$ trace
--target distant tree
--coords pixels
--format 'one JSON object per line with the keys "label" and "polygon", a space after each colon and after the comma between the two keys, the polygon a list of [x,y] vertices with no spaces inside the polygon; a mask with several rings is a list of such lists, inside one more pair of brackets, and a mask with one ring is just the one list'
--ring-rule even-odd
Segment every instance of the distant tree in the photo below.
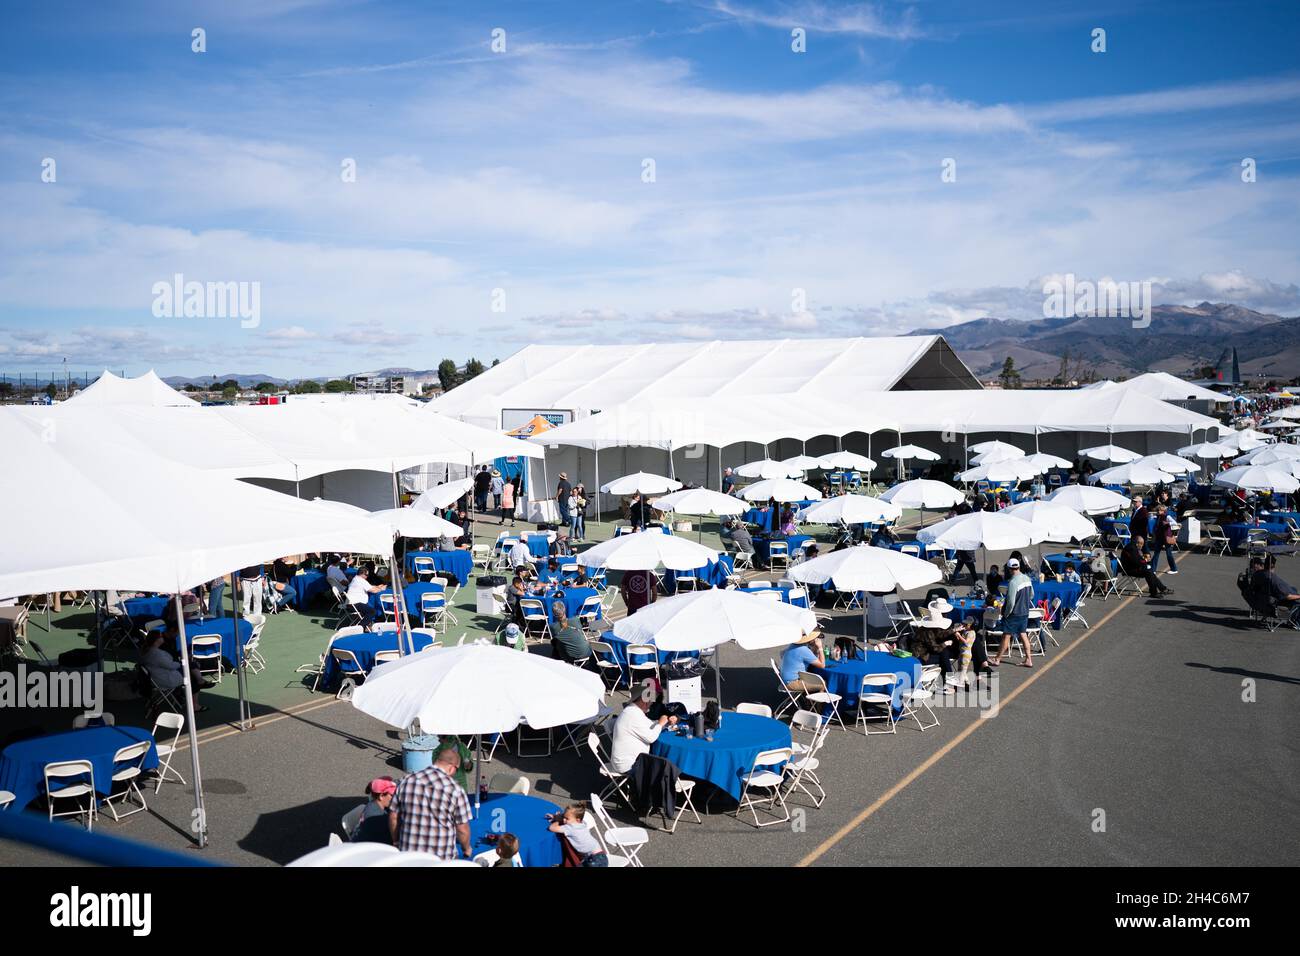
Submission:
{"label": "distant tree", "polygon": [[492,367],[497,367],[500,363],[500,359],[498,358],[494,358],[491,364]]}
{"label": "distant tree", "polygon": [[0,397],[10,397],[15,391],[13,384],[5,381],[0,383]]}
{"label": "distant tree", "polygon": [[226,379],[220,386],[223,392],[228,389],[235,389],[236,391],[240,388],[238,381],[234,379]]}
{"label": "distant tree", "polygon": [[189,383],[183,386],[183,391],[191,393],[196,392],[201,390],[201,388],[193,383]]}
{"label": "distant tree", "polygon": [[439,364],[437,368],[437,372],[440,383],[444,391],[449,391],[457,385],[460,381],[455,362],[449,358],[445,358]]}
{"label": "distant tree", "polygon": [[222,388],[222,395],[225,400],[234,399],[238,393],[238,386],[226,386]]}
{"label": "distant tree", "polygon": [[255,390],[260,393],[273,393],[279,390],[278,386],[269,382],[261,382],[256,385]]}
{"label": "distant tree", "polygon": [[49,382],[43,391],[48,396],[52,399],[57,395],[58,390],[56,385],[52,382]]}
{"label": "distant tree", "polygon": [[467,381],[476,377],[481,374],[485,369],[483,363],[475,358],[471,358],[467,361],[463,380]]}
{"label": "distant tree", "polygon": [[340,393],[351,392],[355,390],[353,383],[349,381],[341,379],[337,379],[326,382],[325,389],[326,393]]}
{"label": "distant tree", "polygon": [[296,386],[295,391],[300,394],[320,394],[323,390],[321,384],[314,380],[308,380],[300,381]]}
{"label": "distant tree", "polygon": [[1005,360],[1000,372],[998,378],[1003,387],[1007,389],[1012,389],[1021,387],[1021,377],[1019,372],[1016,368],[1013,358],[1008,356]]}

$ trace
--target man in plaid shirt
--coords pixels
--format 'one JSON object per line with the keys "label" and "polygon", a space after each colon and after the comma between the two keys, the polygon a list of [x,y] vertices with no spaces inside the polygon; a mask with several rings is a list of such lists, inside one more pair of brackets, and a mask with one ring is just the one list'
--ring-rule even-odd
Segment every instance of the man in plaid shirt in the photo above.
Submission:
{"label": "man in plaid shirt", "polygon": [[390,824],[395,843],[400,851],[428,851],[443,860],[455,860],[458,842],[466,858],[472,858],[469,823],[471,812],[465,791],[456,783],[454,776],[460,766],[460,756],[454,740],[440,746],[432,766],[416,773],[407,775],[398,786],[390,807]]}

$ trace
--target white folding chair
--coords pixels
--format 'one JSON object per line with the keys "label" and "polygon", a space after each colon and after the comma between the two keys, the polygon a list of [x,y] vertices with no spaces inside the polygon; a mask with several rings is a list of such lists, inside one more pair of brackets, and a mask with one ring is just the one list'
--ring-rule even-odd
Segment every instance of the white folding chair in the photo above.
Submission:
{"label": "white folding chair", "polygon": [[[142,741],[119,749],[114,756],[114,771],[112,777],[113,790],[103,799],[115,821],[148,809],[138,783],[143,771],[143,762],[152,744],[152,741]],[[139,799],[139,806],[121,814],[116,811],[114,801],[129,803],[132,793]],[[122,785],[119,791],[116,785]]]}
{"label": "white folding chair", "polygon": [[768,566],[774,570],[780,565],[783,569],[788,569],[790,565],[790,558],[788,544],[782,541],[774,541],[769,544]]}
{"label": "white folding chair", "polygon": [[367,673],[356,656],[350,649],[331,647],[330,652],[340,671],[340,682],[339,689],[336,694],[336,699],[343,700],[350,700],[356,685],[364,680]]}
{"label": "white folding chair", "polygon": [[629,644],[626,650],[627,668],[629,679],[629,687],[636,683],[639,675],[651,676],[659,680],[659,672],[658,649],[652,645],[642,644]]}
{"label": "white folding chair", "polygon": [[781,675],[780,668],[775,659],[769,658],[770,665],[787,700],[779,705],[773,716],[777,719],[781,719],[787,712],[793,712],[799,710],[799,702],[796,694],[788,686]]}
{"label": "white folding chair", "polygon": [[617,827],[605,808],[600,794],[592,793],[590,797],[590,806],[604,832],[604,843],[621,851],[631,861],[631,865],[639,867],[643,866],[637,855],[649,841],[648,831],[640,827]]}
{"label": "white folding chair", "polygon": [[699,581],[696,571],[692,570],[674,571],[675,583],[675,589],[679,593],[698,589]]}
{"label": "white folding chair", "polygon": [[[785,764],[786,792],[791,795],[797,790],[804,793],[812,800],[815,807],[820,807],[827,795],[817,774],[820,764],[817,754],[821,749],[831,726],[813,711],[801,710],[794,714],[791,721],[792,741],[792,758]],[[817,792],[813,792],[809,787],[815,787]]]}
{"label": "white folding chair", "polygon": [[401,659],[402,655],[400,650],[382,650],[375,653],[374,658],[374,667],[384,663]]}
{"label": "white folding chair", "polygon": [[196,669],[201,674],[214,673],[217,684],[221,682],[223,668],[221,642],[220,637],[213,635],[201,635],[194,638],[191,643],[191,658]]}
{"label": "white folding chair", "polygon": [[1232,542],[1219,524],[1208,524],[1203,528],[1204,536],[1201,543],[1205,548],[1207,554],[1216,552],[1221,556],[1232,552]]}
{"label": "white folding chair", "polygon": [[6,790],[0,790],[0,811],[8,809],[14,802],[16,798],[15,794]]}
{"label": "white folding chair", "polygon": [[[86,816],[86,830],[92,830],[97,808],[93,768],[90,760],[69,760],[45,764],[43,772],[46,798],[50,820],[60,817],[75,816]],[[86,797],[86,807],[60,813],[55,811],[56,801],[69,800],[79,800]]]}
{"label": "white folding chair", "polygon": [[[738,820],[743,810],[749,810],[753,815],[755,828],[779,824],[789,821],[790,815],[782,786],[785,780],[784,765],[792,758],[792,748],[779,748],[758,753],[753,760],[751,769],[742,776],[743,783],[742,792],[735,811]],[[773,819],[761,820],[758,811],[762,805]],[[750,791],[767,792],[766,800],[756,798]]]}
{"label": "white folding chair", "polygon": [[[605,682],[606,686],[609,690],[616,690],[621,682],[626,679],[624,668],[616,659],[611,645],[603,641],[592,640],[588,642],[592,652],[594,661],[597,667],[597,671]],[[612,675],[613,679],[612,683],[607,679]]]}
{"label": "white folding chair", "polygon": [[616,868],[640,866],[640,862],[636,862],[628,856],[612,852],[611,845],[607,842],[598,822],[594,821],[589,824],[589,829],[596,838],[601,848],[605,852],[609,868]]}
{"label": "white folding chair", "polygon": [[603,605],[599,595],[589,595],[583,602],[577,615],[578,624],[587,634],[594,634],[598,632],[596,625],[603,613]]}
{"label": "white folding chair", "polygon": [[843,696],[829,692],[824,678],[819,674],[803,670],[799,675],[799,679],[805,687],[801,695],[805,703],[819,705],[824,711],[829,707],[830,715],[825,718],[828,723],[832,720],[840,724],[842,730],[847,730],[840,714],[840,704]]}
{"label": "white folding chair", "polygon": [[[919,730],[923,731],[940,725],[940,723],[930,704],[934,698],[936,686],[942,675],[942,669],[937,665],[928,665],[922,667],[922,673],[918,686],[902,692],[902,712],[898,720],[904,720],[910,717],[916,720]],[[926,722],[922,715],[921,710],[930,716],[930,721]]]}
{"label": "white folding chair", "polygon": [[477,567],[481,567],[485,573],[487,572],[492,559],[492,546],[485,544],[473,544],[471,548],[472,564]]}
{"label": "white folding chair", "polygon": [[769,705],[757,703],[746,703],[738,703],[735,707],[735,713],[747,714],[770,718],[773,716],[772,709]]}
{"label": "white folding chair", "polygon": [[549,623],[549,617],[541,600],[533,598],[525,598],[518,601],[525,635],[531,635],[530,628],[540,625],[540,634],[547,638],[553,637]]}
{"label": "white folding chair", "polygon": [[431,558],[425,557],[414,557],[411,562],[412,571],[417,580],[421,582],[428,582],[435,575],[437,570],[434,562]]}
{"label": "white folding chair", "polygon": [[587,739],[588,746],[597,762],[600,775],[609,781],[601,792],[599,797],[608,797],[616,792],[631,810],[632,804],[630,793],[624,788],[627,782],[626,774],[616,772],[609,768],[601,752],[599,737],[593,732],[588,734]]}
{"label": "white folding chair", "polygon": [[[111,713],[103,712],[95,718],[96,722],[96,726],[115,726],[115,716]],[[92,718],[83,713],[74,717],[72,724],[72,729],[83,729],[89,726]]]}
{"label": "white folding chair", "polygon": [[424,627],[433,627],[436,631],[440,626],[444,634],[446,633],[447,621],[445,593],[433,592],[424,592],[420,597],[421,622]]}
{"label": "white folding chair", "polygon": [[[855,722],[863,725],[864,735],[895,734],[897,720],[893,709],[894,690],[899,681],[898,675],[893,673],[864,674],[858,699],[858,714]],[[883,720],[888,723],[889,730],[870,731],[868,722]],[[870,714],[870,709],[882,709],[883,713]]]}
{"label": "white folding chair", "polygon": [[[155,793],[159,792],[164,781],[173,779],[182,784],[188,783],[180,772],[171,767],[171,761],[178,748],[179,739],[184,725],[184,715],[178,713],[164,712],[157,715],[152,731],[152,735],[156,741],[155,746],[160,761],[155,780]],[[158,742],[160,730],[172,730],[174,733],[170,742]]]}

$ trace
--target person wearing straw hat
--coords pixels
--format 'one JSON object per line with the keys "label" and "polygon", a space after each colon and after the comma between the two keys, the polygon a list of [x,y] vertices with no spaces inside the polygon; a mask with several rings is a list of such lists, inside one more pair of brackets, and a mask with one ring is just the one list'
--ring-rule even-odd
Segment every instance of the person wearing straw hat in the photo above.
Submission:
{"label": "person wearing straw hat", "polygon": [[816,630],[802,636],[782,653],[780,665],[781,679],[789,690],[797,694],[805,691],[822,689],[809,687],[799,678],[800,673],[824,669],[825,664],[820,631]]}
{"label": "person wearing straw hat", "polygon": [[946,632],[952,627],[952,621],[944,615],[953,609],[944,598],[936,598],[927,605],[923,615],[914,626],[910,649],[915,657],[923,663],[939,663],[946,673],[947,664],[941,659],[952,643]]}

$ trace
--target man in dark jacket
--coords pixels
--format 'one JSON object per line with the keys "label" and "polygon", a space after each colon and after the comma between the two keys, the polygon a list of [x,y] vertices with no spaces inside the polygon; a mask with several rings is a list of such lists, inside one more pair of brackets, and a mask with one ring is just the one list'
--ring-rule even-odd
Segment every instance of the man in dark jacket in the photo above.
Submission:
{"label": "man in dark jacket", "polygon": [[1140,498],[1134,497],[1133,502],[1133,511],[1129,523],[1130,537],[1133,541],[1139,537],[1146,538],[1150,531],[1150,512]]}
{"label": "man in dark jacket", "polygon": [[1149,597],[1154,598],[1173,593],[1172,589],[1164,586],[1158,577],[1152,571],[1144,556],[1145,537],[1141,535],[1134,535],[1128,545],[1123,548],[1119,557],[1121,566],[1125,573],[1135,579],[1145,580],[1149,590]]}

